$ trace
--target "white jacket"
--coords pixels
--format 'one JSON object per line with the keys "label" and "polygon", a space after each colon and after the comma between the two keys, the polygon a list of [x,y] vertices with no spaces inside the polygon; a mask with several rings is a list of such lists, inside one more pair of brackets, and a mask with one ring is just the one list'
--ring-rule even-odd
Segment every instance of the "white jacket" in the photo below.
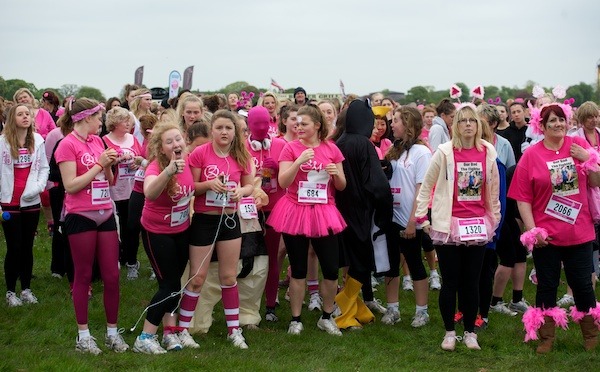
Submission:
{"label": "white jacket", "polygon": [[[40,192],[44,191],[49,174],[49,167],[45,152],[44,141],[40,134],[34,132],[34,141],[35,141],[31,167],[24,191],[19,202],[21,207],[32,206],[41,203]],[[4,135],[0,135],[0,153],[1,157],[0,166],[0,202],[4,203],[8,203],[12,200],[14,188],[14,160],[12,157],[9,146]]]}

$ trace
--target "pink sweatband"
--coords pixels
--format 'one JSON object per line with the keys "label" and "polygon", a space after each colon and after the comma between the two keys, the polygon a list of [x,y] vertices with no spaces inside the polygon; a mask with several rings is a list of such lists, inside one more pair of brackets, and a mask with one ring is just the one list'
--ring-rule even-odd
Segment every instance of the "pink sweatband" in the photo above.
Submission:
{"label": "pink sweatband", "polygon": [[521,234],[520,239],[521,243],[526,247],[527,247],[528,251],[532,251],[534,246],[537,241],[538,234],[544,241],[548,237],[548,233],[546,229],[539,227],[535,227]]}
{"label": "pink sweatband", "polygon": [[425,216],[423,216],[416,218],[415,222],[418,224],[421,224],[428,220],[428,218],[426,214]]}
{"label": "pink sweatband", "polygon": [[584,162],[577,166],[587,173],[591,172],[595,172],[600,170],[600,156],[597,151],[591,148],[587,149],[587,150],[590,156],[589,156],[588,160]]}
{"label": "pink sweatband", "polygon": [[152,97],[151,93],[146,93],[136,96],[133,98],[134,100],[142,98],[152,98]]}
{"label": "pink sweatband", "polygon": [[85,118],[90,116],[103,109],[103,106],[99,104],[93,108],[76,113],[77,114],[72,115],[72,120],[73,122],[77,122],[84,119]]}

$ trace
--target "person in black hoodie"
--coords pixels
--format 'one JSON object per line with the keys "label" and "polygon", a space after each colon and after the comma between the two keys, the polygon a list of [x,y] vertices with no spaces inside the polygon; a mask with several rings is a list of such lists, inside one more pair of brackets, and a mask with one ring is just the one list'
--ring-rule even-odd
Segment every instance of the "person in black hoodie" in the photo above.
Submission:
{"label": "person in black hoodie", "polygon": [[[359,327],[363,324],[373,321],[374,317],[369,308],[378,308],[379,304],[373,301],[371,286],[371,271],[375,270],[375,264],[371,228],[374,221],[378,231],[375,235],[382,234],[391,221],[393,200],[388,181],[370,138],[374,123],[374,116],[369,101],[353,100],[347,109],[345,130],[336,143],[346,159],[342,163],[347,179],[346,189],[336,192],[336,205],[349,227],[342,232],[342,239],[349,266],[344,289],[335,297],[342,314],[335,319],[339,328]],[[362,286],[368,290],[364,295],[368,308],[358,296]]]}

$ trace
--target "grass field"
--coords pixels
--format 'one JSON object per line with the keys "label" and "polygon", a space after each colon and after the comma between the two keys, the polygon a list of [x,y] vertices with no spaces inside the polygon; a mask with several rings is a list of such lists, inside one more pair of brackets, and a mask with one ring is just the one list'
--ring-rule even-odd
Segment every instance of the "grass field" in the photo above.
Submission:
{"label": "grass field", "polygon": [[[66,279],[52,278],[50,274],[50,242],[42,221],[39,235],[36,239],[33,290],[41,303],[15,308],[8,308],[4,300],[0,306],[0,371],[40,371],[149,370],[274,371],[385,371],[391,370],[430,371],[460,370],[473,371],[518,370],[592,370],[600,364],[599,350],[589,353],[584,352],[579,326],[571,323],[571,329],[566,331],[558,330],[555,348],[549,355],[539,356],[535,354],[535,342],[524,345],[521,318],[490,313],[490,327],[478,335],[482,351],[470,351],[461,343],[453,353],[441,351],[440,346],[444,332],[437,304],[437,292],[431,292],[429,303],[431,322],[423,328],[413,329],[409,324],[414,311],[413,292],[402,292],[400,300],[402,321],[394,326],[386,326],[377,321],[360,331],[345,332],[343,337],[329,336],[315,327],[320,314],[304,310],[302,315],[305,330],[300,337],[286,334],[289,318],[289,305],[284,299],[278,311],[279,323],[261,322],[261,330],[243,331],[250,349],[238,351],[226,339],[226,329],[221,308],[215,310],[216,321],[208,334],[194,337],[202,344],[199,350],[187,350],[156,356],[141,355],[130,352],[119,354],[105,351],[101,356],[83,355],[74,350],[74,341],[77,333],[73,308]],[[156,282],[147,279],[150,274],[148,260],[140,249],[141,275],[137,281],[127,281],[122,270],[119,326],[127,329],[123,337],[131,346],[140,330],[140,325],[134,333],[128,332],[156,289]],[[104,351],[105,320],[102,305],[102,283],[94,283],[94,297],[90,303],[90,329]],[[525,297],[532,302],[534,298],[534,286],[526,282]],[[2,237],[0,261],[4,262],[5,244]],[[383,285],[375,295],[383,297]],[[457,326],[457,333],[462,333],[462,327]]]}

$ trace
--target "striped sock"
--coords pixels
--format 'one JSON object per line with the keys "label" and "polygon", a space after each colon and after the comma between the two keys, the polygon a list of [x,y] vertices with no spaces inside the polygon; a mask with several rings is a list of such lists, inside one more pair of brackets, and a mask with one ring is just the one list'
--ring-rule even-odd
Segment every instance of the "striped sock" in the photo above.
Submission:
{"label": "striped sock", "polygon": [[310,295],[314,294],[319,292],[319,281],[317,280],[307,280],[308,291]]}
{"label": "striped sock", "polygon": [[228,334],[231,334],[233,330],[239,328],[239,294],[237,284],[236,282],[233,286],[221,286],[222,292],[222,301],[228,330]]}
{"label": "striped sock", "polygon": [[186,329],[190,327],[190,323],[193,317],[195,309],[199,299],[200,294],[184,289],[183,296],[180,304],[179,315],[179,321],[178,323],[180,327],[186,328]]}

